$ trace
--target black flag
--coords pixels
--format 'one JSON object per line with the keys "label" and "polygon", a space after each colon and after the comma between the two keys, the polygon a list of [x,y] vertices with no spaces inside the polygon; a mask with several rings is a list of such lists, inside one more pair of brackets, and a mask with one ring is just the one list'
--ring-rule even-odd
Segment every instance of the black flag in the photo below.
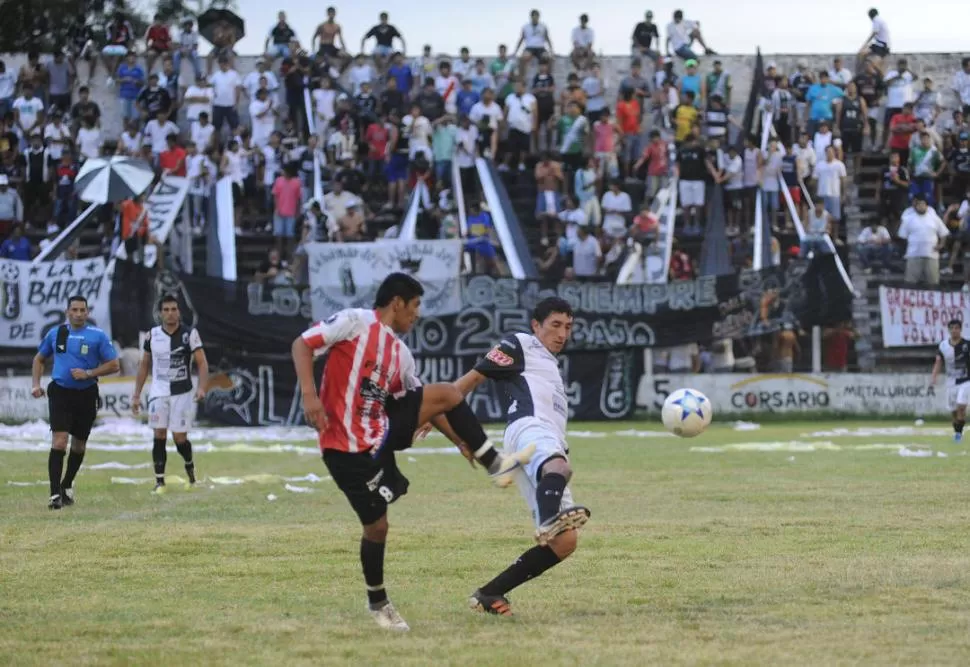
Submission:
{"label": "black flag", "polygon": [[761,52],[759,46],[757,53],[749,96],[743,119],[742,130],[737,139],[736,143],[739,153],[743,155],[745,137],[750,136],[754,131],[756,115],[758,108],[761,94],[764,88],[764,73],[765,69]]}

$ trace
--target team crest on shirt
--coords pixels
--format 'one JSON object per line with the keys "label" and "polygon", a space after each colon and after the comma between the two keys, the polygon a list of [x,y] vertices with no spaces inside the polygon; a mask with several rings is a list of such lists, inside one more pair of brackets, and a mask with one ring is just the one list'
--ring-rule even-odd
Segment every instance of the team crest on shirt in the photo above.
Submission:
{"label": "team crest on shirt", "polygon": [[188,332],[183,332],[182,337],[182,344],[187,346],[188,342],[189,336]]}
{"label": "team crest on shirt", "polygon": [[496,365],[505,367],[513,365],[514,361],[512,357],[507,354],[497,347],[495,347],[486,355],[486,359],[496,364]]}

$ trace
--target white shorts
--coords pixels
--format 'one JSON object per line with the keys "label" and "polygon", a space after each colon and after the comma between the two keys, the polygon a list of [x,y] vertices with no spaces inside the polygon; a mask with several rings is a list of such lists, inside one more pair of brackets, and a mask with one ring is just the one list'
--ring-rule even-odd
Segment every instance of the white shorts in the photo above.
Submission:
{"label": "white shorts", "polygon": [[148,401],[149,426],[154,429],[167,429],[174,433],[187,433],[194,421],[196,406],[193,392],[187,392],[176,396],[150,397]]}
{"label": "white shorts", "polygon": [[965,382],[953,388],[956,390],[956,405],[961,406],[967,406],[970,402],[970,382]]}
{"label": "white shorts", "polygon": [[[534,444],[536,448],[531,460],[517,475],[517,481],[520,491],[530,510],[536,527],[540,525],[536,495],[539,471],[544,463],[554,457],[565,458],[568,462],[568,454],[565,444],[545,425],[535,418],[524,418],[513,423],[505,432],[504,449],[507,455],[523,449],[530,444]],[[560,507],[572,507],[575,503],[568,485],[564,490]]]}
{"label": "white shorts", "polygon": [[946,399],[947,409],[951,412],[955,411],[957,403],[959,390],[959,386],[946,386]]}
{"label": "white shorts", "polygon": [[704,181],[686,181],[680,180],[679,185],[680,206],[683,208],[688,207],[702,207],[705,205],[706,185]]}
{"label": "white shorts", "polygon": [[125,56],[129,51],[127,47],[123,45],[107,45],[102,50],[102,54],[106,56]]}

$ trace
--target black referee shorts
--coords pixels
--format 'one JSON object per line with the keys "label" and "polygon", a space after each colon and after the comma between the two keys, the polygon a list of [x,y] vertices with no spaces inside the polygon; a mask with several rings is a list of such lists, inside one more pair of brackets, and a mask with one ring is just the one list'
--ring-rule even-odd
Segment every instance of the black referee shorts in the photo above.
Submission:
{"label": "black referee shorts", "polygon": [[47,390],[50,418],[51,432],[66,432],[80,440],[86,441],[89,437],[97,416],[99,400],[98,386],[94,385],[84,389],[72,389],[63,387],[52,381],[48,386]]}

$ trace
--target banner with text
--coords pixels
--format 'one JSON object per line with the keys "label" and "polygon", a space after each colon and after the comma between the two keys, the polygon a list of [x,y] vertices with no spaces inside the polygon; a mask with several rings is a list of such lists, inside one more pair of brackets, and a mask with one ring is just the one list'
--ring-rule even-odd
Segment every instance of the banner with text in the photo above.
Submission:
{"label": "banner with text", "polygon": [[0,347],[36,348],[49,330],[65,322],[68,296],[79,295],[87,299],[91,312],[90,323],[103,329],[111,337],[110,299],[112,278],[102,257],[82,260],[45,262],[40,264],[23,261],[0,259]]}
{"label": "banner with text", "polygon": [[954,319],[964,322],[964,337],[970,335],[970,294],[960,291],[951,292],[881,286],[879,290],[883,347],[920,346],[936,345],[947,336],[947,322]]}
{"label": "banner with text", "polygon": [[[224,359],[222,364],[230,369],[213,373],[206,399],[200,411],[206,418],[228,425],[239,426],[300,425],[304,423],[302,397],[292,363],[287,360],[261,363],[244,358]],[[637,354],[631,350],[565,354],[560,359],[571,419],[590,421],[621,419],[631,416],[634,409],[635,383],[638,376]],[[478,360],[476,356],[459,357],[424,357],[416,360],[419,377],[425,383],[452,382],[471,369]],[[486,422],[504,421],[506,413],[499,385],[489,382],[478,387],[468,400],[479,419]],[[318,362],[316,370],[322,372],[323,364]]]}
{"label": "banner with text", "polygon": [[663,402],[670,393],[681,388],[693,388],[710,397],[715,415],[734,417],[754,421],[765,414],[794,413],[826,413],[861,416],[871,415],[888,416],[943,416],[949,414],[943,381],[932,386],[929,382],[929,374],[847,374],[692,374],[643,376],[637,394],[637,405],[648,410],[652,414],[659,415]]}
{"label": "banner with text", "polygon": [[461,294],[460,275],[462,256],[462,242],[457,240],[403,241],[372,243],[352,243],[340,244],[314,243],[307,246],[308,262],[314,319],[321,320],[337,311],[348,308],[372,308],[378,287],[387,275],[394,272],[406,272],[421,282],[425,290],[422,300],[422,312],[430,315],[455,313],[461,309]]}

